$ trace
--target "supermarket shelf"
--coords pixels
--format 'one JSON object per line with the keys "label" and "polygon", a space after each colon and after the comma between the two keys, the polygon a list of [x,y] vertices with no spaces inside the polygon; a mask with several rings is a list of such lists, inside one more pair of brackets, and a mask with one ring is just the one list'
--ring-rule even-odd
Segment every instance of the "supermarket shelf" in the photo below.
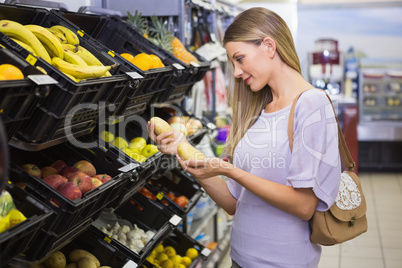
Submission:
{"label": "supermarket shelf", "polygon": [[219,207],[215,205],[214,207],[206,217],[202,217],[202,218],[198,220],[194,220],[191,225],[191,229],[190,234],[193,239],[195,239],[208,224],[213,217],[217,214]]}
{"label": "supermarket shelf", "polygon": [[215,250],[213,250],[208,259],[202,263],[202,267],[205,268],[209,268],[220,267],[220,264],[222,260],[222,258],[227,252],[230,248],[230,244],[231,226],[228,226],[226,230],[225,231],[223,238],[219,241],[218,240],[218,245]]}

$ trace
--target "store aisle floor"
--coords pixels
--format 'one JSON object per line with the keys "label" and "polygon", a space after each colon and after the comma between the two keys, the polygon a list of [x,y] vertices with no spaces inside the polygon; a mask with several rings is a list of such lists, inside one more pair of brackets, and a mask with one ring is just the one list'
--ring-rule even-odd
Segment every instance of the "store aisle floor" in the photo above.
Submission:
{"label": "store aisle floor", "polygon": [[[319,268],[402,268],[402,174],[396,173],[360,173],[359,175],[366,198],[368,209],[367,213],[368,223],[368,231],[359,237],[339,245],[327,247],[323,247],[323,251]],[[219,268],[229,268],[231,263],[228,253],[222,261]]]}

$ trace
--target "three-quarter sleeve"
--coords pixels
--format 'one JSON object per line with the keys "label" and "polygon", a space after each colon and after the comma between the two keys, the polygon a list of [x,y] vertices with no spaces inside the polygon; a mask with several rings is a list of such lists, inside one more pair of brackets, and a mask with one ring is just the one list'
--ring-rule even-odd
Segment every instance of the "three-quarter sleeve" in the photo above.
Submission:
{"label": "three-quarter sleeve", "polygon": [[309,90],[301,95],[296,105],[295,114],[294,126],[293,149],[287,179],[287,184],[297,188],[312,188],[314,193],[319,199],[317,210],[324,211],[331,207],[336,197],[339,187],[341,172],[341,163],[338,145],[338,135],[337,124],[333,109],[328,99],[324,93],[317,90]]}

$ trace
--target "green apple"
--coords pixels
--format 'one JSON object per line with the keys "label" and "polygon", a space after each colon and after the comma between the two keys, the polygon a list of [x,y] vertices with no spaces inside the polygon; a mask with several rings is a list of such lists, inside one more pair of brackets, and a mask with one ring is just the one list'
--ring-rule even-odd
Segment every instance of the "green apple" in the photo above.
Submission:
{"label": "green apple", "polygon": [[141,153],[134,151],[132,151],[132,150],[128,148],[124,148],[123,150],[122,148],[123,152],[124,152],[130,157],[140,163],[144,162],[146,159],[146,157],[142,155],[141,154]]}
{"label": "green apple", "polygon": [[103,131],[99,134],[99,138],[105,141],[105,142],[109,142],[108,143],[113,141],[114,140],[114,136],[113,133],[107,132],[109,131]]}
{"label": "green apple", "polygon": [[147,158],[148,158],[153,155],[159,151],[156,145],[150,144],[148,144],[142,149],[141,154]]}
{"label": "green apple", "polygon": [[145,139],[141,137],[135,137],[137,138],[133,138],[128,145],[129,148],[134,151],[138,151],[138,153],[141,153],[141,150],[145,147],[147,143]]}
{"label": "green apple", "polygon": [[120,137],[117,137],[110,143],[120,149],[122,149],[128,147],[128,144],[126,140]]}

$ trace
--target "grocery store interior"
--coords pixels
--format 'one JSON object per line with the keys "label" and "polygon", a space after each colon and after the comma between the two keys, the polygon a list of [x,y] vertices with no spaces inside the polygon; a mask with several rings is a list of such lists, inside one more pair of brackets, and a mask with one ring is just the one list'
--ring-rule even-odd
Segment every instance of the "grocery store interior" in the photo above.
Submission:
{"label": "grocery store interior", "polygon": [[[240,12],[253,7],[265,7],[279,14],[290,28],[301,64],[303,77],[315,87],[326,92],[331,98],[347,145],[356,166],[354,171],[359,177],[367,206],[367,231],[355,238],[332,246],[323,246],[318,268],[402,268],[402,80],[402,0],[60,0],[0,0],[0,267],[57,268],[64,267],[161,268],[231,268],[230,239],[233,219],[209,197],[196,179],[182,168],[175,156],[162,153],[149,136],[147,123],[151,118],[181,132],[192,146],[184,149],[190,152],[194,147],[208,157],[224,157],[223,148],[231,128],[232,108],[229,103],[230,77],[226,52],[221,41],[226,29]],[[165,132],[155,129],[156,135]]]}

